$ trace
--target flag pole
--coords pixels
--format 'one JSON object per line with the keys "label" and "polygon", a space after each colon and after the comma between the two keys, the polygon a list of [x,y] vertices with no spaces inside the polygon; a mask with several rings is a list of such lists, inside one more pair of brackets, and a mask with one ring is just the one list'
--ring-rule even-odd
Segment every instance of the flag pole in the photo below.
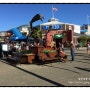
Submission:
{"label": "flag pole", "polygon": [[53,6],[52,4],[52,18],[54,18]]}
{"label": "flag pole", "polygon": [[[89,17],[87,13],[87,28],[89,27]],[[88,30],[89,29],[87,29],[87,30]]]}
{"label": "flag pole", "polygon": [[88,19],[89,17],[87,13],[87,23],[89,26],[89,20]]}

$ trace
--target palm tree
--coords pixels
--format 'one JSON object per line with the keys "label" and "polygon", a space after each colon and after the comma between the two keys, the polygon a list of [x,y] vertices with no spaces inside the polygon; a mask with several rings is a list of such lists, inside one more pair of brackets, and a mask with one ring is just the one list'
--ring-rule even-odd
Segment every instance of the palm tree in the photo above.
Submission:
{"label": "palm tree", "polygon": [[[30,32],[29,30],[29,36],[33,36],[32,35],[30,35],[34,32],[35,28],[33,28],[32,23],[38,21],[39,20],[43,21],[44,17],[40,14],[36,14],[32,19],[30,22],[31,34]],[[37,29],[36,28],[36,30],[37,30]]]}
{"label": "palm tree", "polygon": [[35,39],[36,43],[38,40],[41,45],[42,42],[42,38],[41,40],[42,34],[41,30],[39,30],[36,28],[32,26],[32,23],[39,20],[43,21],[44,17],[40,14],[36,14],[32,19],[30,22],[31,33],[29,30],[29,36]]}

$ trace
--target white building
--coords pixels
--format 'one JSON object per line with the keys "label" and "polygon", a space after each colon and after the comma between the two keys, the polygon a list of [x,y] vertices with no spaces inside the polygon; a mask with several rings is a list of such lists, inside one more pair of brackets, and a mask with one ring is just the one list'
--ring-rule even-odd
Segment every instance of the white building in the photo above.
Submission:
{"label": "white building", "polygon": [[[59,22],[59,20],[55,18],[50,18],[52,19],[49,19],[47,23],[40,24],[40,28],[45,27],[48,29],[50,25],[51,27],[52,25],[52,29],[54,26],[54,29],[59,29],[68,30],[66,29],[70,30],[74,30],[74,32],[80,34],[80,25],[73,24],[61,22]],[[73,27],[72,28],[72,26],[73,26]]]}
{"label": "white building", "polygon": [[80,25],[74,25],[74,31],[75,33],[79,33],[80,35]]}
{"label": "white building", "polygon": [[90,36],[90,25],[88,25],[88,28],[86,33],[85,34],[89,36]]}

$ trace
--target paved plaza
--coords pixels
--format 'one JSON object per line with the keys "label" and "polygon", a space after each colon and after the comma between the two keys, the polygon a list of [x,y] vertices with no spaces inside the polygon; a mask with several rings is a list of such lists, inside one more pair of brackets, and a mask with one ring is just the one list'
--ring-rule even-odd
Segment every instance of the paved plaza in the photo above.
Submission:
{"label": "paved plaza", "polygon": [[43,86],[47,86],[51,87],[52,86],[57,87],[57,86],[61,87],[74,86],[90,86],[90,56],[87,55],[87,53],[86,48],[80,48],[79,50],[75,50],[75,61],[71,61],[70,51],[69,49],[65,49],[66,54],[67,52],[68,57],[68,61],[66,63],[60,62],[55,62],[42,65],[30,64],[21,64],[16,66],[12,66],[7,63],[6,61],[2,60],[0,60],[0,86],[38,86],[36,87]]}

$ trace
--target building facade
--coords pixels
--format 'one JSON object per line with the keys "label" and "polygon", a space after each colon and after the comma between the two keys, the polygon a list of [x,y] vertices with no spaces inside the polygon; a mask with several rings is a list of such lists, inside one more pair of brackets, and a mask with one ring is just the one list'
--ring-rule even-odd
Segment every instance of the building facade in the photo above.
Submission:
{"label": "building facade", "polygon": [[59,20],[55,18],[50,18],[52,19],[49,19],[47,23],[44,23],[40,25],[40,29],[47,30],[51,28],[54,30],[58,30],[56,29],[63,30],[74,30],[74,32],[80,34],[80,25],[78,25],[67,23],[59,22]]}
{"label": "building facade", "polygon": [[89,36],[90,36],[90,25],[88,25],[87,32],[85,34]]}
{"label": "building facade", "polygon": [[[54,18],[50,19],[49,19],[47,23],[44,23],[40,25],[40,29],[42,30],[42,38],[46,38],[47,35],[47,31],[51,29],[52,30],[51,35],[52,33],[54,34],[58,33],[57,34],[64,33],[65,35],[64,34],[65,38],[63,39],[62,40],[62,41],[66,42],[64,41],[69,41],[69,42],[73,40],[75,44],[76,42],[77,44],[77,36],[73,36],[77,34],[73,34],[75,33],[80,34],[80,25],[71,24],[67,23],[59,22],[59,20]],[[50,40],[50,39],[51,38],[47,39]],[[61,33],[59,33],[59,32],[60,32]],[[48,36],[49,36],[49,35],[48,34]],[[53,36],[53,35],[52,34],[52,36]],[[47,36],[47,38],[48,38],[48,37]],[[49,40],[49,42],[50,42],[50,41]]]}
{"label": "building facade", "polygon": [[84,35],[90,36],[90,24],[83,24],[81,27],[80,33]]}

